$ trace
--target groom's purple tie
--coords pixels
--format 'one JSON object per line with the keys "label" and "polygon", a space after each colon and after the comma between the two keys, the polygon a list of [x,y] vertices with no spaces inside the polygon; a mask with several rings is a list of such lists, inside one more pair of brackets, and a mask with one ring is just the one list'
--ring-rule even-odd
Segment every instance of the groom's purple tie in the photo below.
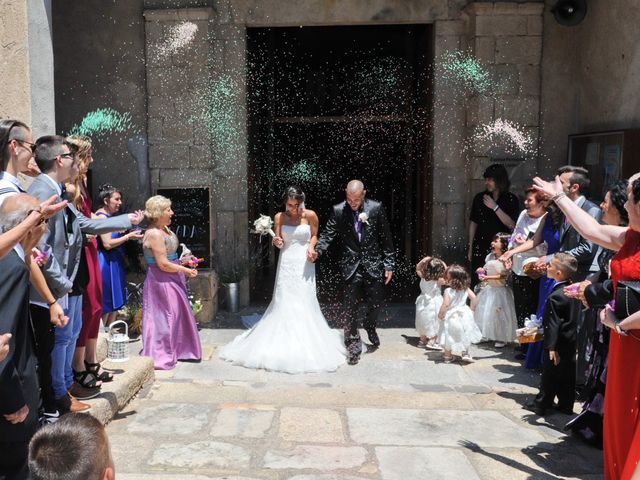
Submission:
{"label": "groom's purple tie", "polygon": [[362,222],[359,217],[360,212],[359,211],[355,211],[353,212],[354,220],[354,227],[357,234],[358,239],[359,243],[362,239]]}

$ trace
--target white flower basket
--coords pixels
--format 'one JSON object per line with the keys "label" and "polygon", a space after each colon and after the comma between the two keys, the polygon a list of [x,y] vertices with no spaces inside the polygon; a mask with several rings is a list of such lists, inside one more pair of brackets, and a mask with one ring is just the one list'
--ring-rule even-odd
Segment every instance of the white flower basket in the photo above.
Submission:
{"label": "white flower basket", "polygon": [[[117,321],[110,324],[107,341],[108,346],[107,355],[107,359],[112,362],[123,362],[128,361],[128,347],[129,343],[128,328],[128,324],[124,321]],[[123,324],[125,327],[125,333],[116,332],[114,327],[119,324]]]}

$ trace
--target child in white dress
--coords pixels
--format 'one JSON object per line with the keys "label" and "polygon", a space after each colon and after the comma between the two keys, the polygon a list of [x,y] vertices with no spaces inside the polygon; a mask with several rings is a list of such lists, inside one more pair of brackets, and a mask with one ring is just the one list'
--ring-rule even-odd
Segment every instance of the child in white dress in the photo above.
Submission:
{"label": "child in white dress", "polygon": [[[476,302],[476,296],[469,288],[471,281],[469,274],[464,267],[455,264],[448,267],[446,277],[448,287],[443,294],[443,303],[437,316],[443,323],[443,327],[440,342],[444,349],[444,363],[451,363],[454,356],[459,356],[462,362],[469,363],[474,361],[469,352],[470,344],[481,341],[482,335],[474,320],[473,312]],[[466,303],[468,297],[471,301],[471,309]]]}
{"label": "child in white dress", "polygon": [[502,262],[498,260],[507,249],[508,241],[508,234],[496,234],[491,244],[492,251],[486,258],[484,268],[478,272],[482,284],[475,311],[475,320],[484,338],[493,341],[496,348],[502,348],[508,343],[515,341],[517,321],[514,299],[512,290],[506,286],[506,278],[508,270]]}
{"label": "child in white dress", "polygon": [[421,293],[416,300],[415,326],[420,338],[418,343],[418,347],[442,352],[442,348],[438,343],[438,338],[441,332],[442,324],[438,319],[438,313],[443,301],[441,288],[444,283],[444,278],[447,266],[443,261],[437,258],[429,257],[424,257],[416,266],[416,272],[420,279],[420,285]]}

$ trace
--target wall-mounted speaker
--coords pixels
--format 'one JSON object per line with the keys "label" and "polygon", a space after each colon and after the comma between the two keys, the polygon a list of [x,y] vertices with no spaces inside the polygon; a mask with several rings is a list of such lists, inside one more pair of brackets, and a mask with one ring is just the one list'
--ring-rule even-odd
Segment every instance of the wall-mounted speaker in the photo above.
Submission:
{"label": "wall-mounted speaker", "polygon": [[564,26],[576,26],[583,20],[587,12],[587,4],[586,0],[558,0],[554,7],[551,10],[557,22]]}

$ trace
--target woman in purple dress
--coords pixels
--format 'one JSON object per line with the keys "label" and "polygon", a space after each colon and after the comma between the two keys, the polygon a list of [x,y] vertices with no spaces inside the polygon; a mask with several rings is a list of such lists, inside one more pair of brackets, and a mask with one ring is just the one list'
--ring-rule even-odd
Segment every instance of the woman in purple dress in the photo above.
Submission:
{"label": "woman in purple dress", "polygon": [[178,238],[168,227],[174,214],[171,208],[171,201],[159,194],[147,200],[145,207],[145,215],[151,224],[143,236],[143,251],[148,267],[143,290],[143,310],[142,325],[143,355],[153,357],[155,369],[167,370],[174,368],[178,360],[201,360],[201,346],[196,324],[187,295],[185,275],[191,278],[197,276],[197,270],[186,265],[192,258],[184,258],[185,266],[178,259],[177,250],[179,245]]}

